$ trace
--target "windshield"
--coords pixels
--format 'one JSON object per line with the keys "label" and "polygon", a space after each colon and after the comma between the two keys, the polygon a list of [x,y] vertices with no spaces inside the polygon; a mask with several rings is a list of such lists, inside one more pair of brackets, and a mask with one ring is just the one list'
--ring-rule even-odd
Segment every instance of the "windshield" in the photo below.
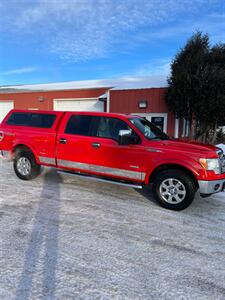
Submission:
{"label": "windshield", "polygon": [[135,117],[129,119],[132,124],[148,139],[151,140],[168,140],[169,138],[168,136],[152,123],[147,120],[147,119]]}

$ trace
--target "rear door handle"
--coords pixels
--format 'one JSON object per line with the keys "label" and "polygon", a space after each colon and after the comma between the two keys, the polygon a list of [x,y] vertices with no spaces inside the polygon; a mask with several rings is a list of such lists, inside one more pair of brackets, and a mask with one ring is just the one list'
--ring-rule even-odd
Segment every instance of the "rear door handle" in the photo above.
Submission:
{"label": "rear door handle", "polygon": [[94,142],[93,144],[92,142],[92,147],[95,148],[100,148],[101,146],[101,144],[96,142]]}
{"label": "rear door handle", "polygon": [[61,143],[59,144],[66,144],[67,143],[67,139],[63,138],[60,138],[59,142]]}

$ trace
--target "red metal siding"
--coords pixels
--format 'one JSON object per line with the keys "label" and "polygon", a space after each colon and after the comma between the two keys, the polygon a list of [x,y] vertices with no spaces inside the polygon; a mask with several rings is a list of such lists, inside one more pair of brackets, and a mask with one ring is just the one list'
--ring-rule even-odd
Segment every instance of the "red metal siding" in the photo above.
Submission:
{"label": "red metal siding", "polygon": [[[27,109],[31,108],[43,110],[53,110],[53,99],[70,98],[97,98],[106,92],[109,89],[101,88],[96,89],[72,90],[63,91],[33,92],[34,91],[18,93],[0,94],[0,101],[5,100],[10,100],[14,101],[14,109]],[[44,101],[39,101],[39,97],[43,97]]]}
{"label": "red metal siding", "polygon": [[[131,113],[137,113],[154,112],[163,113],[168,112],[168,108],[165,102],[165,98],[166,88],[153,88],[149,89],[140,89],[118,90],[110,90],[110,112]],[[147,100],[148,104],[147,109],[140,109],[138,106],[138,102],[141,100]]]}
{"label": "red metal siding", "polygon": [[[174,136],[175,123],[175,119],[173,114],[169,111],[167,105],[165,101],[165,94],[168,88],[148,88],[144,89],[140,89],[118,90],[110,90],[110,112],[121,113],[168,113],[168,117],[167,132],[170,136]],[[148,104],[147,109],[140,109],[138,105],[140,100],[146,100]]]}
{"label": "red metal siding", "polygon": [[[174,136],[175,123],[175,119],[173,114],[168,111],[168,108],[165,102],[165,98],[166,88],[148,88],[144,89],[115,90],[110,90],[110,112],[121,113],[168,113],[168,117],[167,132],[170,136]],[[0,94],[0,100],[10,100],[14,101],[14,108],[17,109],[30,109],[28,108],[47,110],[53,110],[53,99],[80,98],[97,98],[107,92],[109,88],[97,88],[95,89],[89,89],[73,90],[33,92],[33,91],[17,93]],[[141,100],[147,100],[148,104],[147,109],[140,109],[138,106],[138,102]],[[38,100],[42,96],[43,101]]]}

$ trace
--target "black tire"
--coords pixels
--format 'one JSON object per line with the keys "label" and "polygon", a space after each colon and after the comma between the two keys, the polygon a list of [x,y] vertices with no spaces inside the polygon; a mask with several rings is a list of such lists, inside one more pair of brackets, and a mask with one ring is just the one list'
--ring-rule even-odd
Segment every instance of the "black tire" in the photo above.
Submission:
{"label": "black tire", "polygon": [[[23,180],[31,180],[35,178],[40,174],[41,168],[36,162],[36,160],[32,152],[28,150],[21,150],[16,153],[15,156],[13,163],[13,165],[16,176]],[[28,166],[26,170],[27,172],[22,173],[20,165],[22,164],[23,158],[24,160],[24,161],[27,165]]]}
{"label": "black tire", "polygon": [[196,190],[197,190],[193,181],[189,175],[183,171],[170,169],[169,170],[165,170],[159,173],[156,177],[153,183],[153,191],[154,197],[159,204],[164,208],[178,211],[187,208],[192,202],[195,196]]}

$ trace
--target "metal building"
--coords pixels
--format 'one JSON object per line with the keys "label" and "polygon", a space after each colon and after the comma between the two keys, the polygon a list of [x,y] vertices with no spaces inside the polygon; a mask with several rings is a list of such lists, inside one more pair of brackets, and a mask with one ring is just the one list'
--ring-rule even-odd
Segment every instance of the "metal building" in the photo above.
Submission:
{"label": "metal building", "polygon": [[139,115],[145,117],[154,123],[169,135],[177,138],[186,134],[183,130],[183,122],[181,129],[180,123],[168,109],[165,100],[166,87],[148,88],[132,88],[130,85],[129,88],[117,88],[114,83],[107,80],[103,81],[91,80],[92,81],[71,82],[44,84],[0,87],[0,123],[9,110],[13,108],[18,109],[54,110],[69,111],[104,111],[120,113],[129,113]]}

